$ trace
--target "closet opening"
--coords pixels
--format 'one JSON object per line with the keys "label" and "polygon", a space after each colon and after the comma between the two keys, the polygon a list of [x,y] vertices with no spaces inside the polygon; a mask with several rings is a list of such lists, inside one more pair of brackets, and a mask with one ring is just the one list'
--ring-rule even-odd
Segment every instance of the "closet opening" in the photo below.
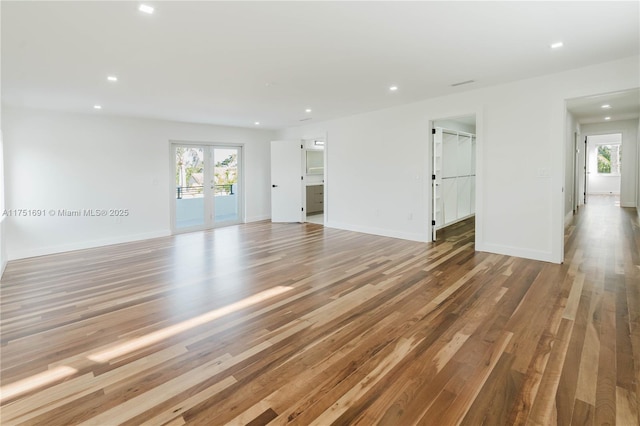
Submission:
{"label": "closet opening", "polygon": [[469,115],[460,117],[436,120],[432,122],[431,138],[432,142],[432,240],[447,239],[467,233],[475,230],[476,172],[476,115]]}

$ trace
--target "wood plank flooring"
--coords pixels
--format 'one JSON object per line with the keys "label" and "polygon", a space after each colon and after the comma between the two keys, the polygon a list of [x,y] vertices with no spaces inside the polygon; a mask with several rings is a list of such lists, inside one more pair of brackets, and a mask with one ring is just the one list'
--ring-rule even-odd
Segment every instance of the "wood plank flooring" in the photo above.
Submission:
{"label": "wood plank flooring", "polygon": [[6,425],[183,425],[285,425],[392,425],[639,424],[640,332],[640,230],[635,210],[615,207],[608,196],[583,207],[566,234],[566,263],[558,265],[474,251],[472,222],[461,223],[441,233],[443,239],[431,245],[325,228],[316,224],[293,225],[257,223],[11,262],[1,283],[1,424]]}

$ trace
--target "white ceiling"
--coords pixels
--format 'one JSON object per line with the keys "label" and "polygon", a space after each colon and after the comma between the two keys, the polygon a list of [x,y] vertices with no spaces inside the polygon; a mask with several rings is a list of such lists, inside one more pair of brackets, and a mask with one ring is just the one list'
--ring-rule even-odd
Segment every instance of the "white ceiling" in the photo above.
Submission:
{"label": "white ceiling", "polygon": [[[613,121],[632,119],[640,117],[640,89],[638,88],[620,92],[602,94],[586,97],[568,100],[567,103],[567,108],[574,116],[579,123],[583,124],[601,122],[606,121],[604,117],[609,117]],[[609,109],[603,109],[602,105],[610,105]]]}
{"label": "white ceiling", "polygon": [[[258,120],[265,129],[299,125],[304,118],[320,121],[443,95],[622,58],[639,54],[639,1],[566,2],[147,2],[156,8],[152,16],[137,11],[138,2],[2,2],[2,100],[4,104],[80,112],[150,117],[183,121],[250,127]],[[552,51],[548,44],[561,40],[565,47]],[[450,84],[473,79],[475,83],[454,88]],[[105,79],[110,74],[118,75],[119,81],[112,84]],[[395,93],[388,90],[390,84],[400,87]],[[93,111],[93,104],[103,105],[101,111]]]}

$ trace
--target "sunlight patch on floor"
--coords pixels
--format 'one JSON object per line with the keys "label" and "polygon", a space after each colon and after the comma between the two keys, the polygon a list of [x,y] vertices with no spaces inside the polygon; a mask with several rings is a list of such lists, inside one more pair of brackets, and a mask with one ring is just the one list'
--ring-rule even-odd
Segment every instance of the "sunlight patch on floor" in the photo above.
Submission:
{"label": "sunlight patch on floor", "polygon": [[179,323],[145,335],[125,342],[99,352],[94,353],[88,356],[90,360],[100,363],[106,363],[113,359],[151,345],[185,331],[207,323],[229,314],[261,302],[286,292],[292,289],[292,287],[278,286],[273,288],[259,293],[234,303]]}

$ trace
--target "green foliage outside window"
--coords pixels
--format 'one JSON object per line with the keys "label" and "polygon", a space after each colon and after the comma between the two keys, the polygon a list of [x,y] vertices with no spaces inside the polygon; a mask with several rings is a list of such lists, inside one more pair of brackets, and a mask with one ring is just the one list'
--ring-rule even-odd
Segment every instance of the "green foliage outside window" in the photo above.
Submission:
{"label": "green foliage outside window", "polygon": [[604,173],[606,174],[611,173],[611,151],[610,147],[605,145],[600,145],[602,146],[598,146],[598,154],[597,161],[598,173]]}
{"label": "green foliage outside window", "polygon": [[214,173],[216,184],[221,185],[231,185],[237,183],[237,154],[232,154],[223,160],[216,163]]}

